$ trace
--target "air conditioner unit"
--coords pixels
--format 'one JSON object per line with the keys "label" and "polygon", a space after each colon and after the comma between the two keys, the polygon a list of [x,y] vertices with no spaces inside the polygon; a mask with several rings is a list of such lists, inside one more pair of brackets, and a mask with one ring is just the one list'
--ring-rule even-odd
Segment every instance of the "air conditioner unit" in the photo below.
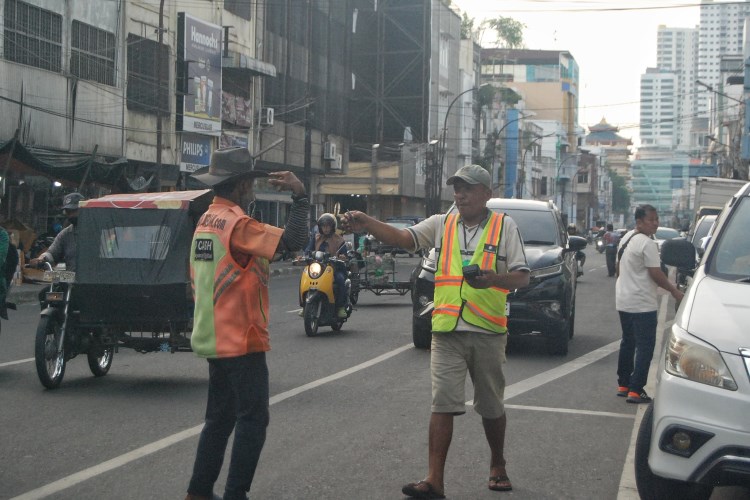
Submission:
{"label": "air conditioner unit", "polygon": [[336,157],[335,161],[332,162],[330,168],[331,171],[340,171],[342,170],[343,158],[341,154],[337,154]]}
{"label": "air conditioner unit", "polygon": [[336,144],[329,141],[324,143],[323,154],[323,159],[327,161],[335,161],[337,152],[336,151]]}
{"label": "air conditioner unit", "polygon": [[269,127],[274,125],[274,108],[261,108],[260,123],[261,126],[265,126]]}

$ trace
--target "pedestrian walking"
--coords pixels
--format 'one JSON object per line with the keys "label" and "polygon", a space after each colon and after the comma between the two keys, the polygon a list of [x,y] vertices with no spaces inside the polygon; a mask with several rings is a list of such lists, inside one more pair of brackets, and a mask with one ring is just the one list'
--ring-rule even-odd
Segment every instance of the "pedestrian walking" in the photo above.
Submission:
{"label": "pedestrian walking", "polygon": [[381,222],[361,212],[347,212],[344,216],[344,225],[355,231],[367,231],[379,241],[414,252],[435,247],[440,249],[436,271],[431,354],[432,410],[429,427],[428,474],[423,480],[405,485],[401,491],[411,498],[444,498],[444,469],[453,431],[454,417],[465,413],[464,381],[468,370],[474,386],[474,410],[481,415],[486,438],[491,451],[488,488],[497,491],[511,490],[512,486],[507,474],[504,452],[504,442],[507,422],[503,400],[505,385],[503,369],[507,339],[507,291],[523,287],[529,284],[529,271],[520,234],[515,223],[509,216],[493,212],[485,207],[492,194],[489,172],[477,164],[461,167],[446,183],[453,188],[457,213],[435,215],[411,227],[399,229]]}
{"label": "pedestrian walking", "polygon": [[[209,381],[205,425],[201,433],[186,500],[208,500],[213,498],[213,487],[221,469],[229,436],[234,429],[234,440],[223,500],[246,500],[265,439],[269,416],[269,380],[265,354],[270,349],[268,329],[269,305],[269,260],[285,251],[299,251],[307,244],[309,202],[303,185],[293,173],[284,171],[267,174],[253,169],[253,159],[246,148],[233,147],[217,150],[212,154],[210,166],[195,173],[193,177],[213,188],[216,197],[198,223],[192,242],[190,269],[195,300],[194,324],[190,345],[196,354],[208,359]],[[247,207],[254,198],[254,179],[270,175],[269,183],[281,191],[291,191],[293,200],[285,228],[281,229],[257,221],[244,213],[241,207]]]}
{"label": "pedestrian walking", "polygon": [[622,330],[617,372],[618,380],[618,396],[623,397],[630,403],[646,403],[652,401],[644,390],[655,345],[657,322],[657,287],[668,290],[678,303],[684,295],[668,278],[661,269],[661,262],[656,242],[652,237],[659,225],[659,219],[656,209],[650,205],[641,205],[635,209],[635,228],[622,237],[618,252],[616,292],[616,308],[619,314]]}
{"label": "pedestrian walking", "polygon": [[608,277],[613,277],[615,274],[617,247],[620,240],[620,233],[614,231],[613,224],[610,223],[606,225],[607,231],[603,237],[603,243],[605,246],[605,255],[608,272]]}

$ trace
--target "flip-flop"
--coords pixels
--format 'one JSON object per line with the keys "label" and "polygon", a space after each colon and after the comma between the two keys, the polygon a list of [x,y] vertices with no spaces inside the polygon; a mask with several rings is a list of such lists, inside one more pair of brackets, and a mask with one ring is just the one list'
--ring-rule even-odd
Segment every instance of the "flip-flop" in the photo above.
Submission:
{"label": "flip-flop", "polygon": [[[415,483],[409,483],[402,488],[402,493],[410,498],[429,499],[444,499],[445,495],[437,492],[429,482],[423,480]],[[426,486],[426,490],[419,489],[420,484]]]}
{"label": "flip-flop", "polygon": [[493,491],[511,491],[512,487],[511,483],[507,475],[497,475],[489,477],[489,481],[488,488]]}

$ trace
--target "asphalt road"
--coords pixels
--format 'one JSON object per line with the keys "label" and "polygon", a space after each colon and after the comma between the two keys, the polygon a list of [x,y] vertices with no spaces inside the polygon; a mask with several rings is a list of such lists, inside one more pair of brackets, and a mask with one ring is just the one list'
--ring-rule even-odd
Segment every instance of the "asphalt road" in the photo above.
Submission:
{"label": "asphalt road", "polygon": [[[273,350],[268,354],[271,384],[271,425],[251,493],[252,498],[297,499],[402,498],[400,486],[425,476],[430,395],[429,353],[411,346],[411,308],[408,296],[377,296],[365,290],[353,315],[338,333],[324,327],[322,336],[306,338],[297,305],[297,275],[274,276],[271,288],[271,333]],[[140,354],[124,349],[117,353],[109,375],[96,379],[90,373],[84,356],[70,361],[60,390],[44,390],[36,376],[32,357],[38,307],[23,304],[3,326],[0,347],[0,498],[97,499],[183,499],[192,466],[206,398],[208,364],[190,353]],[[591,251],[578,288],[576,332],[567,357],[549,357],[538,342],[516,343],[506,364],[508,420],[506,455],[513,493],[488,491],[489,454],[478,415],[471,410],[457,419],[446,472],[446,495],[452,499],[491,499],[507,497],[522,499],[583,498],[614,499],[632,471],[626,464],[637,408],[616,397],[616,358],[620,332],[614,305],[614,280],[607,277],[603,256]],[[398,257],[399,271],[405,280],[417,258]],[[225,478],[222,474],[215,491],[221,493]]]}

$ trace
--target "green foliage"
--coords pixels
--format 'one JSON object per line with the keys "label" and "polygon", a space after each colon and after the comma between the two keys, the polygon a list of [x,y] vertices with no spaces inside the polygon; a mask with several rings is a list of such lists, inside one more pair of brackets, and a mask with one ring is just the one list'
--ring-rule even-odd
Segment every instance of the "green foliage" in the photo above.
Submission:
{"label": "green foliage", "polygon": [[471,39],[473,36],[475,19],[470,17],[464,12],[462,16],[461,23],[460,35],[461,39]]}
{"label": "green foliage", "polygon": [[628,213],[630,206],[630,194],[626,185],[625,179],[612,170],[610,169],[609,174],[612,184],[612,211],[618,213]]}
{"label": "green foliage", "polygon": [[497,44],[506,48],[514,49],[523,47],[524,43],[523,36],[523,31],[526,25],[512,18],[500,16],[498,18],[486,20],[485,24],[496,31],[497,37]]}

